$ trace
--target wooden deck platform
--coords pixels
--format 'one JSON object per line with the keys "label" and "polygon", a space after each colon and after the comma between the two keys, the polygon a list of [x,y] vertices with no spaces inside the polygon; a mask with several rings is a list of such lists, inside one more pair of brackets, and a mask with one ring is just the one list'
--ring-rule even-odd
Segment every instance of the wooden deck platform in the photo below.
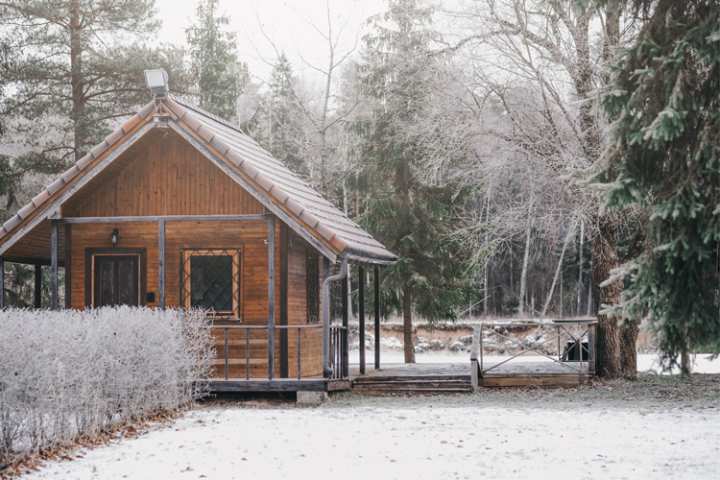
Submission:
{"label": "wooden deck platform", "polygon": [[214,379],[208,381],[208,387],[211,393],[244,393],[277,392],[320,391],[330,392],[335,391],[350,390],[351,386],[351,380],[346,379],[305,378],[301,379],[275,379],[271,380],[265,379],[231,379]]}
{"label": "wooden deck platform", "polygon": [[[352,390],[361,393],[463,393],[472,391],[471,374],[471,363],[465,363],[388,364],[379,370],[369,369],[361,376],[357,366],[352,366],[351,370]],[[523,359],[523,361],[506,363],[492,368],[503,360],[498,360],[493,363],[485,364],[485,368],[491,370],[479,378],[478,387],[529,387],[533,386],[550,387],[570,387],[589,382],[592,376],[587,373],[587,364],[573,363],[563,364],[550,361],[536,361]]]}

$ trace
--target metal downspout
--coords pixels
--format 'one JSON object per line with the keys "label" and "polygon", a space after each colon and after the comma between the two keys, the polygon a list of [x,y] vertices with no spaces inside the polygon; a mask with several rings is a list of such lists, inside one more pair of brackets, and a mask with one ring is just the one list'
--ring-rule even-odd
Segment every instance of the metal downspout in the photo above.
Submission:
{"label": "metal downspout", "polygon": [[329,378],[332,373],[330,363],[330,316],[331,312],[330,297],[330,284],[334,281],[345,279],[348,273],[348,261],[346,256],[343,256],[339,272],[325,278],[322,285],[323,307],[322,317],[323,325],[323,341],[322,345],[323,359],[323,372],[325,378]]}

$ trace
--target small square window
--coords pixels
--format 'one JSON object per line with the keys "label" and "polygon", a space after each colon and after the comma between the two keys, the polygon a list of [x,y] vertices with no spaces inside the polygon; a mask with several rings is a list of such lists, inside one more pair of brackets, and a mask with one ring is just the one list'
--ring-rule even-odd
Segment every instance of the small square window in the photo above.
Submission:
{"label": "small square window", "polygon": [[183,250],[183,268],[182,281],[183,305],[187,308],[201,308],[211,311],[220,316],[240,319],[240,250],[216,250]]}

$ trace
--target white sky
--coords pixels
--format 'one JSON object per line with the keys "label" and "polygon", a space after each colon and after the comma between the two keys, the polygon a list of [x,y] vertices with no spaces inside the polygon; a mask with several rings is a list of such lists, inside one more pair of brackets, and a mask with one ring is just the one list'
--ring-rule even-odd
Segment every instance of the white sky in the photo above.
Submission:
{"label": "white sky", "polygon": [[[230,17],[229,29],[237,33],[238,51],[242,60],[248,63],[252,75],[258,80],[266,80],[270,71],[270,65],[275,57],[274,49],[263,34],[263,30],[279,50],[283,50],[289,58],[296,73],[310,79],[317,78],[317,74],[303,63],[303,58],[312,65],[324,66],[327,62],[327,47],[325,41],[310,23],[314,24],[325,33],[327,29],[327,5],[329,4],[335,30],[344,26],[340,39],[339,52],[345,52],[357,44],[359,48],[365,22],[368,17],[384,10],[386,0],[219,0],[220,11]],[[198,0],[155,0],[158,17],[163,23],[160,33],[160,41],[185,45],[185,29],[191,24]]]}

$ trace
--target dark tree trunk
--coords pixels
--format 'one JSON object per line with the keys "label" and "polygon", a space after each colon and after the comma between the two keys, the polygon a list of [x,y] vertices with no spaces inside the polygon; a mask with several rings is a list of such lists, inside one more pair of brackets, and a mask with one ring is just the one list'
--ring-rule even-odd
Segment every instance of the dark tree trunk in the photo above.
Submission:
{"label": "dark tree trunk", "polygon": [[71,4],[70,31],[70,56],[72,103],[72,114],[74,141],[75,159],[79,159],[84,153],[84,149],[87,142],[84,115],[85,102],[84,97],[82,75],[82,40],[81,33],[82,25],[81,21],[80,0],[72,0]]}
{"label": "dark tree trunk", "polygon": [[637,379],[637,339],[639,332],[639,323],[633,320],[627,320],[620,325],[620,352],[621,372],[623,377],[629,379]]}
{"label": "dark tree trunk", "polygon": [[[599,306],[603,307],[619,304],[622,287],[621,281],[602,287],[598,286],[609,278],[611,270],[620,265],[615,247],[615,235],[613,221],[605,216],[600,216],[598,230],[592,245],[593,265],[593,283],[599,287]],[[622,375],[621,358],[621,338],[620,327],[616,318],[605,314],[598,314],[597,343],[597,373],[600,377],[609,378],[617,378]]]}
{"label": "dark tree trunk", "polygon": [[412,309],[412,291],[410,285],[405,285],[403,292],[402,308],[403,310],[403,322],[404,356],[405,363],[415,363],[415,356],[413,340]]}

